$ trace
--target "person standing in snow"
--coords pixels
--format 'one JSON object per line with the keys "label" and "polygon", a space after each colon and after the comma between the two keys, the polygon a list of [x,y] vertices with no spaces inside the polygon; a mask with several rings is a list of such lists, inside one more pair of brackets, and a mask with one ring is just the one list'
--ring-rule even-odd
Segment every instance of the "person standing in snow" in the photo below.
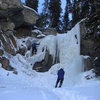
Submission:
{"label": "person standing in snow", "polygon": [[[61,87],[64,79],[64,74],[66,73],[64,72],[63,68],[59,69],[57,73],[58,76],[58,78],[57,78],[56,85],[55,85],[55,88],[57,88],[58,84],[59,83],[59,87]],[[60,83],[59,83],[60,82]]]}
{"label": "person standing in snow", "polygon": [[33,43],[32,46],[32,54],[36,54],[37,50],[37,45],[41,44],[39,43]]}

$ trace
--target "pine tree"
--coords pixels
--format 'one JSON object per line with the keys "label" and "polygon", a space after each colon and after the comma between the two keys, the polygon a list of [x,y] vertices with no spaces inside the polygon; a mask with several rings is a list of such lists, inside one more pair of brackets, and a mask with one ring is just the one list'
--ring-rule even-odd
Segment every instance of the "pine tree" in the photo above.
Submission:
{"label": "pine tree", "polygon": [[96,11],[100,11],[100,1],[98,0],[89,0],[89,2],[90,14],[94,13]]}
{"label": "pine tree", "polygon": [[42,5],[44,6],[41,14],[43,17],[44,15],[43,20],[43,27],[48,28],[50,25],[49,26],[50,22],[50,17],[49,4],[50,0],[45,0],[44,4]]}
{"label": "pine tree", "polygon": [[60,16],[61,12],[61,0],[50,0],[49,7],[50,13],[51,27],[59,29]]}
{"label": "pine tree", "polygon": [[50,0],[44,0],[42,13],[43,15],[48,13],[49,11],[49,4]]}
{"label": "pine tree", "polygon": [[30,6],[29,7],[34,9],[34,10],[38,11],[38,0],[26,0],[25,2],[26,6]]}
{"label": "pine tree", "polygon": [[72,21],[73,27],[80,19],[80,2],[76,0],[73,0],[72,7]]}
{"label": "pine tree", "polygon": [[43,28],[48,28],[50,23],[50,17],[49,8],[49,4],[50,0],[45,0],[43,4],[43,7],[42,11],[40,15],[40,17],[37,21],[37,26]]}
{"label": "pine tree", "polygon": [[66,5],[64,17],[63,23],[64,21],[63,29],[64,31],[68,30],[68,24],[70,20],[69,19],[69,14],[71,10],[71,4],[70,0],[66,0]]}
{"label": "pine tree", "polygon": [[81,14],[81,19],[86,17],[89,13],[89,0],[84,0],[86,1],[81,0],[81,11],[82,9]]}

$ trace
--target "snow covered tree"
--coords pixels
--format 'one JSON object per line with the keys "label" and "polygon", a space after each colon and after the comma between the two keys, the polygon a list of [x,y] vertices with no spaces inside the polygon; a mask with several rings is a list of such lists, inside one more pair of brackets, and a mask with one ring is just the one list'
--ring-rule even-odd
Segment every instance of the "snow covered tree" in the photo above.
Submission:
{"label": "snow covered tree", "polygon": [[38,0],[26,0],[25,2],[26,6],[30,6],[29,7],[34,9],[34,10],[38,11]]}
{"label": "snow covered tree", "polygon": [[62,10],[61,7],[61,0],[50,0],[49,7],[50,13],[51,27],[59,29],[57,28],[59,28],[59,24],[61,11]]}

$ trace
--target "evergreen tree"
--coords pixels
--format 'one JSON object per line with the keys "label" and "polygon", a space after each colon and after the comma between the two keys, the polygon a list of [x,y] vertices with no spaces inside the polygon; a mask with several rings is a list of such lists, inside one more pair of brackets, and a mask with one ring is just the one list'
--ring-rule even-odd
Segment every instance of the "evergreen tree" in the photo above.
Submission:
{"label": "evergreen tree", "polygon": [[70,0],[66,0],[66,5],[64,17],[63,23],[64,21],[63,29],[64,31],[68,30],[68,24],[70,20],[69,19],[69,14],[71,10],[71,4]]}
{"label": "evergreen tree", "polygon": [[38,11],[38,0],[26,0],[25,2],[26,6],[30,6],[29,7],[34,9],[34,10]]}
{"label": "evergreen tree", "polygon": [[80,12],[81,19],[86,17],[89,13],[89,0],[85,0],[85,1],[82,0],[80,1],[81,5],[81,14]]}
{"label": "evergreen tree", "polygon": [[49,6],[50,14],[51,27],[59,29],[60,16],[61,12],[61,0],[50,0]]}
{"label": "evergreen tree", "polygon": [[50,0],[44,0],[42,13],[43,15],[48,13],[49,11],[49,4]]}
{"label": "evergreen tree", "polygon": [[89,2],[90,14],[94,13],[96,11],[100,11],[100,1],[98,0],[89,0]]}
{"label": "evergreen tree", "polygon": [[80,19],[80,2],[76,0],[73,0],[72,7],[72,21],[73,27]]}
{"label": "evergreen tree", "polygon": [[43,28],[48,28],[50,23],[50,17],[49,8],[49,4],[50,0],[45,0],[43,4],[42,14],[41,12],[40,17],[37,21],[37,26]]}

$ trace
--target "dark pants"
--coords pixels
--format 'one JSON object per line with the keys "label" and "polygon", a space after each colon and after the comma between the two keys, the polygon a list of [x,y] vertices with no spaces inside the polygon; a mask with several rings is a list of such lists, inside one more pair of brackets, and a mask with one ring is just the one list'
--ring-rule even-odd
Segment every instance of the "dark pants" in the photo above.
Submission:
{"label": "dark pants", "polygon": [[59,82],[59,87],[61,87],[63,82],[64,78],[60,79],[57,79],[55,87],[55,89],[58,85]]}
{"label": "dark pants", "polygon": [[32,54],[36,54],[37,50],[36,47],[32,47]]}

